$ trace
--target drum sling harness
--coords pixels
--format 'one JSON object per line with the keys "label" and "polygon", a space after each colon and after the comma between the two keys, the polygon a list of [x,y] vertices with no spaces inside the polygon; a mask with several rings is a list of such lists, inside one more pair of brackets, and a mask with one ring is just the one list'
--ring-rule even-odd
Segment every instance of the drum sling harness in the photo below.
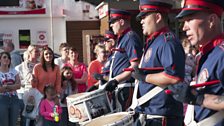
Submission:
{"label": "drum sling harness", "polygon": [[186,115],[184,121],[185,125],[188,126],[213,126],[219,122],[223,119],[224,119],[224,110],[220,111],[217,112],[209,117],[208,117],[197,123],[194,119],[194,105],[188,105]]}

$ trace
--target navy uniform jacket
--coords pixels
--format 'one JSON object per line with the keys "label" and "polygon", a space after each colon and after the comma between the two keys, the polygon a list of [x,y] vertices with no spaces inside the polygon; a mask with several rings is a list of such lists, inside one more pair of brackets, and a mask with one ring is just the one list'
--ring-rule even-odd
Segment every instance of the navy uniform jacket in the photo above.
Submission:
{"label": "navy uniform jacket", "polygon": [[[128,68],[131,65],[130,62],[140,59],[142,54],[142,43],[140,40],[139,36],[133,31],[129,28],[125,30],[122,35],[118,37],[118,40],[116,44],[116,49],[120,50],[113,53],[113,55],[114,61],[112,65],[112,71],[109,72],[112,72],[112,78],[113,78],[122,73],[124,68]],[[134,81],[133,77],[132,80],[128,80],[125,82],[134,82]]]}
{"label": "navy uniform jacket", "polygon": [[104,65],[102,69],[102,73],[107,76],[108,74],[109,76],[111,61],[112,63],[112,54],[108,56],[107,60]]}
{"label": "navy uniform jacket", "polygon": [[[212,41],[206,45],[201,49],[202,56],[199,61],[199,64],[197,74],[197,83],[201,83],[210,81],[215,80],[220,80],[221,83],[215,85],[209,86],[207,86],[202,89],[200,89],[200,91],[207,94],[224,95],[224,39],[223,34],[220,36],[219,36]],[[204,119],[217,112],[218,111],[213,111],[213,110],[198,106],[195,106],[195,121],[200,121]],[[224,126],[224,120],[221,121],[223,122],[221,122],[214,126]]]}
{"label": "navy uniform jacket", "polygon": [[[164,69],[164,74],[169,77],[183,80],[185,69],[184,71],[185,61],[185,54],[182,46],[179,40],[175,37],[174,33],[170,32],[167,27],[163,28],[158,32],[151,36],[150,40],[148,40],[144,49],[144,56],[142,60],[141,68],[154,67],[163,67]],[[170,95],[166,95],[164,91],[162,91],[147,102],[136,109],[138,112],[146,114],[155,115],[160,115],[170,117],[178,117],[183,116],[183,104],[173,99],[174,98]],[[142,81],[140,81],[139,84],[138,95],[142,96],[155,87],[155,85]],[[145,74],[148,74],[148,72],[144,71]]]}

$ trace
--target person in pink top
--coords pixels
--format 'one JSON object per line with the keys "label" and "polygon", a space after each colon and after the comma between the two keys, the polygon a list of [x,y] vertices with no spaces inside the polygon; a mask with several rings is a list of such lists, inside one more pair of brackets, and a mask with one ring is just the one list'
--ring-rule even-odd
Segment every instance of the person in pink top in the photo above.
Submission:
{"label": "person in pink top", "polygon": [[54,87],[51,85],[47,85],[49,86],[45,86],[44,91],[44,99],[41,101],[40,106],[40,112],[41,116],[45,117],[44,118],[44,121],[43,126],[59,126],[60,118],[61,112],[62,114],[62,109],[59,103],[59,97],[58,99],[57,94]]}
{"label": "person in pink top", "polygon": [[70,49],[69,47],[69,58],[70,60],[65,64],[64,65],[64,66],[68,66],[72,68],[73,74],[74,77],[77,84],[78,92],[78,93],[85,92],[87,88],[86,82],[87,80],[87,68],[85,64],[78,61],[78,59],[79,55],[77,50],[75,48],[71,47]]}
{"label": "person in pink top", "polygon": [[34,66],[33,73],[33,79],[31,81],[32,87],[35,88],[37,88],[43,95],[43,92],[44,86],[49,85],[53,85],[55,88],[57,93],[60,94],[61,90],[61,79],[60,70],[59,66],[54,63],[54,55],[53,50],[49,47],[44,47],[41,53],[40,62]]}
{"label": "person in pink top", "polygon": [[102,45],[99,44],[95,46],[95,50],[94,51],[96,54],[96,59],[91,62],[90,63],[88,69],[88,88],[92,87],[94,85],[98,85],[98,79],[97,81],[94,77],[94,74],[101,74],[103,65],[105,64],[103,63],[107,60],[106,49],[105,51],[105,47],[106,46]]}

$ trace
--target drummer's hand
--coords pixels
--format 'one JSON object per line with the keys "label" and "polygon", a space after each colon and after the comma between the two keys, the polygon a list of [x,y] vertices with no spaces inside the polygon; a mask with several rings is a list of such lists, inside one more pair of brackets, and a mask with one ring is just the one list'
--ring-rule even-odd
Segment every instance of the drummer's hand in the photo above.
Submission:
{"label": "drummer's hand", "polygon": [[137,67],[139,66],[134,66],[133,68],[134,70],[131,75],[132,77],[136,79],[141,81],[145,81],[146,77],[146,75],[144,75],[144,73]]}
{"label": "drummer's hand", "polygon": [[110,80],[107,84],[105,88],[105,90],[110,92],[114,91],[119,83],[116,79],[112,79],[114,80]]}
{"label": "drummer's hand", "polygon": [[175,100],[179,101],[180,102],[186,103],[194,105],[202,105],[204,98],[204,94],[189,86],[190,85],[182,84],[181,87],[177,87],[176,85],[172,85],[168,86],[168,89],[172,91],[172,94],[171,94]]}
{"label": "drummer's hand", "polygon": [[136,119],[138,119],[139,115],[139,113],[134,110],[130,108],[128,108],[127,111],[130,115],[132,115],[133,118],[135,123]]}
{"label": "drummer's hand", "polygon": [[90,92],[98,89],[99,88],[95,85],[91,86],[88,90],[87,88],[87,92]]}

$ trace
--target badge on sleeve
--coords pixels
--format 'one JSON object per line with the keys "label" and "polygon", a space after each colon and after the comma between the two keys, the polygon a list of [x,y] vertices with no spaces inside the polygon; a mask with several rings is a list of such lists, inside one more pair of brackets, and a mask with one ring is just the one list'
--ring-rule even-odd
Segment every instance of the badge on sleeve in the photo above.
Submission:
{"label": "badge on sleeve", "polygon": [[145,53],[144,60],[145,63],[148,62],[152,54],[152,48],[148,48],[147,52]]}
{"label": "badge on sleeve", "polygon": [[203,83],[207,81],[209,76],[209,74],[207,68],[204,68],[200,73],[197,80],[197,83]]}

